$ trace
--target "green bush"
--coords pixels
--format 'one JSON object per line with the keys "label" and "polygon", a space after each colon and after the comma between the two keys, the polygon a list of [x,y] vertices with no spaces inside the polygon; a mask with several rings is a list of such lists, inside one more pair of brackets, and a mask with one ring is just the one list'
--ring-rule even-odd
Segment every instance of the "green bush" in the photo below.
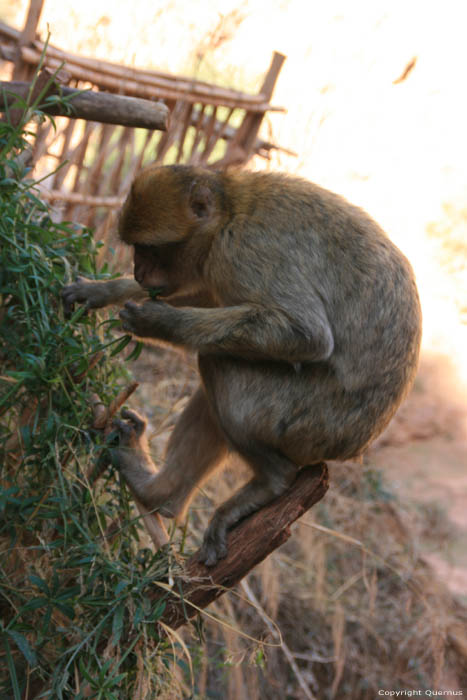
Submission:
{"label": "green bush", "polygon": [[[166,646],[159,638],[156,623],[163,611],[163,604],[151,607],[147,594],[153,581],[166,575],[167,557],[140,546],[140,522],[132,516],[126,493],[112,469],[91,488],[87,475],[104,448],[102,436],[92,429],[91,394],[96,393],[105,404],[115,397],[125,376],[124,364],[113,360],[130,339],[114,332],[115,322],[77,309],[71,318],[65,318],[59,293],[76,271],[98,278],[108,276],[107,270],[96,268],[96,246],[90,232],[67,223],[55,223],[24,168],[21,156],[27,145],[25,131],[2,122],[0,129],[0,538],[2,565],[0,572],[0,698],[132,698],[140,690],[142,698],[154,697],[163,682]],[[104,355],[97,363],[90,362],[98,352]]]}

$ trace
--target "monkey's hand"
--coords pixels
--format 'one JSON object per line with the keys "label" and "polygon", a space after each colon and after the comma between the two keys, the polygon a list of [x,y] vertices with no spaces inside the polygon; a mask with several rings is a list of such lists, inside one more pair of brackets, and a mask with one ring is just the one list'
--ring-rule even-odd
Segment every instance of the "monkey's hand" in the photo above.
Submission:
{"label": "monkey's hand", "polygon": [[148,295],[133,278],[125,278],[125,277],[104,281],[95,281],[86,279],[79,276],[75,282],[64,287],[62,291],[62,298],[66,314],[72,313],[75,302],[85,304],[87,308],[92,309],[102,308],[111,304],[115,304],[122,303],[128,299],[133,298],[144,298]]}
{"label": "monkey's hand", "polygon": [[141,305],[132,302],[127,302],[119,314],[122,323],[123,329],[139,337],[152,337],[158,339],[168,339],[166,329],[172,327],[174,318],[177,314],[177,310],[165,303],[160,301],[148,301]]}
{"label": "monkey's hand", "polygon": [[113,426],[117,433],[119,440],[118,446],[110,449],[112,462],[122,475],[135,497],[151,512],[158,512],[165,517],[172,518],[176,517],[182,512],[184,501],[184,494],[177,484],[174,486],[170,477],[158,471],[150,456],[145,435],[146,421],[134,411],[123,409],[121,413],[122,420],[116,418],[113,422]]}
{"label": "monkey's hand", "polygon": [[66,315],[73,311],[75,302],[85,304],[87,308],[100,308],[106,306],[108,302],[108,294],[105,288],[105,283],[88,280],[79,276],[75,282],[64,287],[62,291],[62,298]]}
{"label": "monkey's hand", "polygon": [[119,470],[132,491],[138,499],[144,502],[148,487],[155,479],[157,471],[148,453],[147,442],[145,437],[146,421],[134,411],[124,409],[120,412],[122,419],[114,419],[112,425],[118,437],[118,445],[110,449],[110,453],[113,465]]}
{"label": "monkey's hand", "polygon": [[119,447],[129,447],[134,448],[141,447],[140,442],[146,428],[146,420],[140,416],[137,412],[127,409],[122,409],[121,416],[124,420],[114,419],[112,425],[117,431],[119,439]]}

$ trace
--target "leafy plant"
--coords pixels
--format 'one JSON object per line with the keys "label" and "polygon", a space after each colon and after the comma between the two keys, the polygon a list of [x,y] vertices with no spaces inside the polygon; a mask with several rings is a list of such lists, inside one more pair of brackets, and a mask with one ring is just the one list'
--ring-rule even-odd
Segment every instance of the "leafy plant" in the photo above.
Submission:
{"label": "leafy plant", "polygon": [[0,539],[2,563],[0,574],[0,697],[11,698],[129,698],[139,689],[142,697],[153,697],[162,683],[166,643],[159,640],[157,623],[165,605],[151,606],[147,594],[154,581],[167,575],[167,555],[141,547],[139,522],[132,514],[126,492],[111,471],[91,488],[87,475],[104,447],[100,435],[92,429],[91,394],[97,394],[104,403],[113,399],[126,372],[124,365],[109,358],[122,351],[128,339],[114,334],[115,324],[79,309],[66,319],[60,300],[60,291],[76,271],[98,278],[110,275],[106,268],[96,269],[96,246],[90,231],[65,223],[54,222],[21,158],[31,137],[23,126],[38,107],[36,103],[17,128],[6,122],[0,124]]}

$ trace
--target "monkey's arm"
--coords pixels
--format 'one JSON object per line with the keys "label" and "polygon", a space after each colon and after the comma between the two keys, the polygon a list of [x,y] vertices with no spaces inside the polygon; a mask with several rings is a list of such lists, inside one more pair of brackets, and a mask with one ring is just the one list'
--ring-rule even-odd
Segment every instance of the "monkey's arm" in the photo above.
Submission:
{"label": "monkey's arm", "polygon": [[178,307],[212,308],[217,306],[212,296],[207,291],[203,290],[186,295],[176,296],[172,296],[165,299],[171,306]]}
{"label": "monkey's arm", "polygon": [[129,301],[120,313],[124,329],[140,337],[153,338],[189,348],[204,354],[222,353],[240,356],[248,359],[277,360],[293,363],[322,361],[328,359],[334,348],[333,335],[324,310],[316,303],[317,309],[310,315],[307,327],[303,327],[278,308],[266,308],[259,305],[247,304],[231,307],[201,309],[197,308],[174,308],[162,302],[149,301],[140,306]]}
{"label": "monkey's arm", "polygon": [[148,297],[148,293],[132,278],[124,277],[106,281],[94,281],[79,277],[75,282],[67,286],[62,290],[62,294],[65,310],[69,312],[72,308],[75,302],[86,304],[88,308],[101,308],[113,304],[122,304],[129,299],[142,300]]}

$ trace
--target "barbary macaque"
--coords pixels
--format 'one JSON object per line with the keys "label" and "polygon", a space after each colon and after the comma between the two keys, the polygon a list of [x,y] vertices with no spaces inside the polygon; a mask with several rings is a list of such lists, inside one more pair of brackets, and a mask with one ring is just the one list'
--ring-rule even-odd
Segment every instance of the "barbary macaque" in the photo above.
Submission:
{"label": "barbary macaque", "polygon": [[[421,312],[411,264],[365,212],[311,182],[282,174],[244,171],[219,173],[191,166],[151,166],[137,175],[119,218],[119,237],[134,248],[134,278],[99,282],[80,280],[64,289],[64,303],[82,302],[93,308],[129,299],[120,313],[123,328],[137,337],[161,341],[197,352],[201,384],[182,414],[170,438],[163,469],[141,476],[141,457],[124,469],[125,479],[147,509],[178,518],[184,512],[196,487],[220,464],[229,451],[235,451],[252,470],[252,479],[216,511],[203,538],[202,558],[209,567],[226,555],[226,533],[236,522],[283,493],[294,480],[298,467],[321,460],[346,460],[359,456],[390,420],[412,384],[417,368],[421,334]],[[157,288],[159,295],[154,301],[147,298],[149,290]]]}

